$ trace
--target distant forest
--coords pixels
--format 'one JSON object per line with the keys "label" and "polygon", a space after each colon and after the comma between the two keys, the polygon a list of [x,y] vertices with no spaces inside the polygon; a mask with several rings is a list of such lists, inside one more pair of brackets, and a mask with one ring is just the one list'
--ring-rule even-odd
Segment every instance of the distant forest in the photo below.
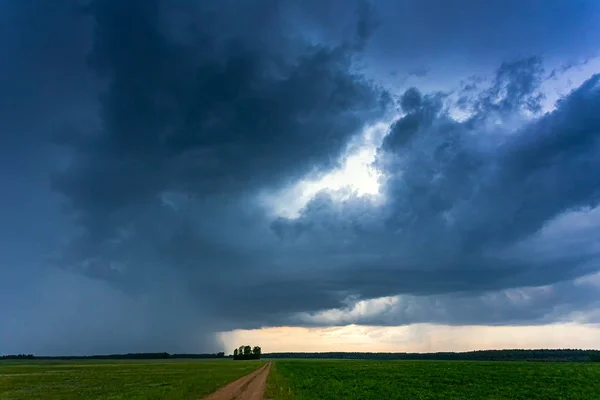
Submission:
{"label": "distant forest", "polygon": [[131,359],[135,360],[140,359],[202,359],[225,358],[225,353],[223,352],[212,354],[171,354],[164,352],[160,353],[133,353],[121,354],[99,355],[73,356],[37,356],[30,354],[4,355],[0,356],[0,360],[5,359],[29,360],[27,359],[48,360],[108,360],[112,359],[123,360]]}
{"label": "distant forest", "polygon": [[[267,353],[261,354],[262,358],[269,358],[273,359],[282,358],[311,359],[362,359],[385,360],[453,360],[476,361],[541,361],[554,362],[558,361],[573,362],[600,362],[600,350],[581,350],[573,349],[551,350],[517,350],[488,350],[465,352],[411,353],[377,353],[355,352],[335,352],[313,353],[301,352],[279,353]],[[82,356],[35,356],[31,354],[6,355],[0,356],[0,360],[8,360],[12,359],[21,360],[91,360],[116,359],[120,360],[135,359],[205,359],[234,358],[221,352],[213,354],[180,354],[158,353],[137,353]]]}
{"label": "distant forest", "polygon": [[512,350],[485,350],[466,352],[409,353],[384,353],[344,352],[304,353],[299,352],[281,353],[269,353],[263,354],[263,358],[289,358],[312,359],[318,358],[341,359],[363,359],[386,360],[453,360],[476,361],[551,361],[600,362],[600,351],[594,350],[560,349],[546,349],[528,350],[514,349]]}

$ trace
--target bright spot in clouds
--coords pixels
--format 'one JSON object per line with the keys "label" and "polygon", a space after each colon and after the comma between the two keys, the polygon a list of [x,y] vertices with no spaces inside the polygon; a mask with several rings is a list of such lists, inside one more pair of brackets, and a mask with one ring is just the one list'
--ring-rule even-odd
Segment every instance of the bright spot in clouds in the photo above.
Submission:
{"label": "bright spot in clouds", "polygon": [[343,158],[341,167],[333,170],[318,179],[304,179],[277,193],[264,195],[263,199],[265,203],[277,216],[289,218],[296,218],[303,207],[318,193],[323,190],[336,191],[347,189],[361,196],[369,196],[374,200],[379,197],[379,180],[382,174],[372,165],[375,160],[377,150],[386,134],[392,121],[383,121],[366,128],[354,143],[350,144],[347,154]]}
{"label": "bright spot in clouds", "polygon": [[[387,120],[367,127],[354,143],[350,145],[347,153],[342,161],[342,167],[333,170],[317,179],[306,178],[279,192],[263,195],[263,200],[267,207],[273,211],[276,216],[288,218],[297,218],[303,207],[319,192],[325,190],[334,192],[347,189],[361,196],[368,196],[374,200],[381,199],[379,191],[381,172],[372,165],[375,160],[377,151],[393,120]],[[541,89],[546,97],[543,103],[543,112],[553,111],[558,100],[580,85],[600,69],[600,57],[594,57],[559,71],[550,78],[543,82]],[[459,121],[469,118],[470,114],[455,108],[450,108],[450,114]]]}
{"label": "bright spot in clouds", "polygon": [[578,87],[600,70],[600,56],[588,58],[584,61],[558,71],[553,77],[545,80],[541,85],[541,89],[545,97],[542,106],[545,112],[553,111],[556,107],[556,102],[561,98],[567,95],[569,92]]}

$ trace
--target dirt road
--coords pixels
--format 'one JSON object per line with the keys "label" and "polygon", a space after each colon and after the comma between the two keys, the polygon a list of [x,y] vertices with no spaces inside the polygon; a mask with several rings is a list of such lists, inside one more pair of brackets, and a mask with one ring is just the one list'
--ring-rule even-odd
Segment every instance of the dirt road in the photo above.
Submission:
{"label": "dirt road", "polygon": [[263,400],[267,377],[269,373],[270,363],[268,363],[259,369],[223,387],[212,394],[204,398],[203,400]]}

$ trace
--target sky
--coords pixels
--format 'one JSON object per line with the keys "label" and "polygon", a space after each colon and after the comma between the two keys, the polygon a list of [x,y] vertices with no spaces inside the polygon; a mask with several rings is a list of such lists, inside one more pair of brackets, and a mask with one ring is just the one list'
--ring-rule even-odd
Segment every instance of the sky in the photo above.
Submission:
{"label": "sky", "polygon": [[7,0],[0,3],[0,354],[70,355],[137,352],[227,352],[243,343],[259,344],[265,351],[456,351],[509,348],[600,348],[600,173],[600,3],[595,0],[378,0],[200,0],[67,0],[59,2]]}

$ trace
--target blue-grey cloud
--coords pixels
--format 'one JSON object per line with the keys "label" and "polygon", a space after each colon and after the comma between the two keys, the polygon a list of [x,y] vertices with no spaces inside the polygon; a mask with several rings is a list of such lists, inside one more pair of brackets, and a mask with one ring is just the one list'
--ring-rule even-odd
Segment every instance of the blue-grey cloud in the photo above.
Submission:
{"label": "blue-grey cloud", "polygon": [[[469,243],[519,239],[523,235],[533,233],[552,218],[563,212],[586,206],[596,206],[598,182],[594,175],[579,176],[580,182],[573,180],[579,170],[593,170],[597,144],[598,117],[594,111],[598,106],[598,75],[592,78],[560,102],[557,110],[530,122],[515,122],[522,125],[513,132],[500,130],[513,123],[519,112],[538,108],[539,94],[534,93],[535,86],[522,81],[535,81],[537,66],[532,65],[529,73],[523,73],[520,62],[501,68],[492,90],[484,92],[474,100],[476,112],[470,119],[460,122],[454,120],[443,106],[443,94],[435,94],[423,97],[414,89],[407,90],[400,102],[409,113],[392,124],[389,136],[385,138],[378,161],[386,174],[385,188],[394,223],[403,225],[415,219],[415,229],[426,229],[424,222],[440,223],[440,233],[445,233],[448,225],[453,233],[460,232],[466,235]],[[440,219],[442,214],[453,220],[452,224]],[[507,68],[514,68],[514,75],[507,78]],[[499,121],[507,123],[499,128],[493,126]],[[497,96],[502,86],[505,94]]]}
{"label": "blue-grey cloud", "polygon": [[[417,322],[506,324],[549,322],[595,306],[596,288],[574,283],[574,279],[598,271],[597,252],[590,244],[598,231],[571,231],[556,227],[556,221],[574,211],[597,208],[600,178],[589,171],[599,170],[600,90],[596,75],[563,99],[552,113],[542,114],[540,84],[547,76],[540,58],[528,56],[543,52],[551,62],[592,53],[587,39],[598,33],[587,25],[597,16],[595,3],[582,3],[581,8],[557,1],[534,24],[526,13],[540,5],[535,1],[497,3],[484,9],[478,2],[376,3],[261,1],[192,2],[95,0],[66,2],[40,8],[33,2],[3,2],[1,51],[14,62],[0,65],[2,90],[13,100],[0,99],[0,117],[9,134],[0,137],[0,181],[6,190],[0,275],[5,298],[0,309],[12,328],[0,331],[8,352],[187,351],[214,350],[213,331],[287,324],[404,324]],[[368,125],[401,111],[377,152],[375,165],[381,172],[382,205],[352,194],[339,201],[335,193],[321,192],[293,219],[274,217],[261,201],[262,193],[282,190],[304,177],[317,177],[336,167],[353,139]],[[474,68],[501,60],[493,84],[450,93],[416,87],[390,94],[379,85],[377,69],[398,70],[400,76],[426,69],[433,82],[452,78],[436,71],[436,67],[485,48]],[[325,322],[304,317],[384,295],[405,299],[382,314],[351,316]],[[547,286],[549,291],[528,289],[535,299],[514,305],[511,289]],[[449,106],[468,112],[468,118],[458,120]],[[580,40],[571,54],[564,43]],[[28,334],[32,325],[45,335]],[[414,60],[400,63],[399,54]]]}
{"label": "blue-grey cloud", "polygon": [[[333,267],[321,275],[334,280],[339,290],[349,290],[369,298],[403,293],[417,295],[502,290],[514,287],[550,285],[598,271],[597,252],[588,253],[579,248],[549,256],[547,250],[516,249],[521,242],[533,237],[554,220],[569,212],[598,206],[600,182],[595,174],[583,172],[598,170],[600,123],[596,111],[600,106],[599,74],[593,77],[561,101],[556,110],[531,121],[517,122],[519,129],[498,132],[495,123],[500,117],[509,127],[517,114],[532,109],[532,98],[538,99],[534,85],[518,83],[534,81],[540,66],[532,62],[526,74],[521,62],[499,68],[498,78],[492,88],[474,99],[476,112],[471,118],[461,122],[453,119],[444,109],[441,95],[420,95],[412,88],[400,99],[409,112],[393,124],[382,146],[378,162],[385,173],[384,192],[388,204],[377,209],[377,217],[364,219],[364,215],[373,212],[373,207],[352,199],[341,205],[332,201],[325,194],[308,205],[299,219],[291,221],[279,220],[276,225],[287,241],[309,248],[321,262]],[[498,98],[496,90],[507,77],[508,68],[515,72],[504,85],[503,95]]]}
{"label": "blue-grey cloud", "polygon": [[587,282],[563,282],[548,286],[481,293],[464,293],[449,295],[439,295],[421,296],[405,295],[362,301],[351,301],[348,306],[314,313],[299,313],[290,318],[292,324],[315,326],[342,326],[352,324],[378,326],[397,326],[418,323],[434,323],[450,325],[480,325],[501,326],[510,325],[515,326],[567,322],[593,322],[586,318],[582,319],[573,314],[581,310],[596,310],[600,304],[597,300],[600,290],[597,285]]}

